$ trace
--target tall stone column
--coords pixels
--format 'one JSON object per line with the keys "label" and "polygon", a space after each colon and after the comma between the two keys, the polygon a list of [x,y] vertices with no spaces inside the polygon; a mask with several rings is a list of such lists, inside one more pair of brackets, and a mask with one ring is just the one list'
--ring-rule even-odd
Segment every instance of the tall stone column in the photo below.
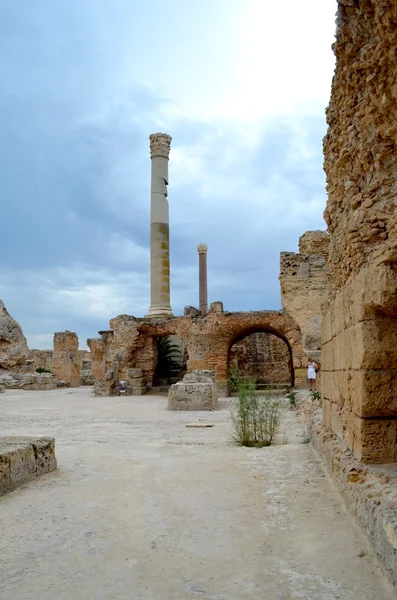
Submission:
{"label": "tall stone column", "polygon": [[206,314],[208,311],[208,299],[207,276],[207,254],[208,248],[206,244],[199,244],[197,248],[199,255],[199,308],[202,315]]}
{"label": "tall stone column", "polygon": [[151,268],[151,303],[148,317],[156,317],[173,316],[170,301],[170,263],[169,240],[169,207],[167,198],[168,172],[168,167],[171,138],[168,134],[157,133],[150,135],[151,171],[151,221],[150,238]]}

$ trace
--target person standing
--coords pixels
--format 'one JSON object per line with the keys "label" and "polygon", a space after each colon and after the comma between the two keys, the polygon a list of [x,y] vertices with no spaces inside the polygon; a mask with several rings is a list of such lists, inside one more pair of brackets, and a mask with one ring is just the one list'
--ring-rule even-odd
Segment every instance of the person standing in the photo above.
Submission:
{"label": "person standing", "polygon": [[316,379],[318,368],[318,366],[310,357],[308,362],[307,369],[307,377],[309,382],[310,390],[311,392],[316,386]]}

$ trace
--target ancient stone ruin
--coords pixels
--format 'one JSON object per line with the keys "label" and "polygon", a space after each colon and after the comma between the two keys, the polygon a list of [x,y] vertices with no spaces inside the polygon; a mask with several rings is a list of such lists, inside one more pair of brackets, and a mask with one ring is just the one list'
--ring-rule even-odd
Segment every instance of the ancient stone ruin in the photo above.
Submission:
{"label": "ancient stone ruin", "polygon": [[[140,395],[156,388],[159,366],[158,344],[161,339],[177,336],[184,348],[187,371],[214,370],[217,393],[228,394],[231,368],[243,369],[246,374],[256,378],[260,385],[283,384],[287,387],[306,385],[306,362],[310,356],[321,363],[321,308],[329,292],[329,268],[327,262],[329,235],[323,231],[308,232],[300,238],[300,254],[282,252],[280,263],[280,282],[283,309],[278,311],[232,312],[224,311],[222,302],[213,302],[208,309],[207,265],[207,246],[200,243],[197,248],[199,259],[198,308],[186,306],[184,316],[173,317],[170,301],[169,226],[167,190],[168,182],[168,167],[171,137],[160,133],[150,135],[151,172],[151,302],[148,316],[141,318],[123,314],[110,320],[109,328],[99,332],[100,337],[86,340],[90,351],[79,350],[79,342],[76,334],[69,331],[54,333],[54,351],[28,350],[19,326],[13,325],[15,332],[19,332],[17,354],[15,345],[0,362],[0,366],[13,366],[17,373],[9,373],[7,378],[35,372],[37,368],[50,372],[54,377],[54,384],[60,386],[94,385],[95,395],[116,395],[119,391],[119,381],[126,381],[128,395]],[[29,383],[37,387],[43,382],[43,390],[49,386],[48,376]],[[169,377],[167,385],[175,383],[175,377]],[[8,381],[8,386],[23,385]],[[184,376],[183,368],[177,379]]]}
{"label": "ancient stone ruin", "polygon": [[322,394],[324,399],[324,426],[334,432],[352,450],[355,457],[366,463],[388,463],[397,461],[397,214],[396,206],[397,188],[397,157],[395,149],[397,134],[397,80],[396,39],[397,9],[394,1],[361,0],[357,2],[339,1],[336,41],[334,47],[337,60],[330,104],[327,111],[328,132],[324,141],[325,169],[327,177],[328,200],[325,215],[331,240],[328,260],[332,274],[332,286],[323,322]]}
{"label": "ancient stone ruin", "polygon": [[14,320],[7,310],[2,300],[0,298],[0,367],[6,369],[13,368],[23,363],[28,357],[28,347],[26,339],[18,322]]}
{"label": "ancient stone ruin", "polygon": [[169,390],[168,397],[168,409],[171,410],[207,411],[214,410],[218,407],[218,396],[215,383],[215,371],[196,370],[185,375],[182,381],[172,385]]}

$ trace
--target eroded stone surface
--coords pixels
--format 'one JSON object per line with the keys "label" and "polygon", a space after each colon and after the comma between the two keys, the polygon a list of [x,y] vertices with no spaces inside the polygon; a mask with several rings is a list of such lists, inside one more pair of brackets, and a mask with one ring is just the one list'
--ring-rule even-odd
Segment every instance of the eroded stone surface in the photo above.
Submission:
{"label": "eroded stone surface", "polygon": [[329,262],[332,269],[332,292],[323,322],[322,394],[324,399],[324,425],[346,443],[357,459],[367,463],[397,462],[397,355],[396,351],[397,329],[397,225],[396,180],[397,158],[394,146],[397,134],[397,80],[396,43],[397,3],[393,0],[363,0],[359,2],[339,2],[336,42],[334,46],[337,61],[330,104],[327,112],[328,132],[324,142],[325,166],[327,177],[328,200],[325,215],[331,235]]}
{"label": "eroded stone surface", "polygon": [[54,438],[12,437],[0,437],[0,496],[15,489],[21,485],[39,476],[54,470],[57,466],[55,455],[55,442]]}
{"label": "eroded stone surface", "polygon": [[0,298],[0,367],[8,369],[13,368],[24,363],[28,356],[28,349],[27,342],[20,325],[8,312],[2,300]]}
{"label": "eroded stone surface", "polygon": [[310,231],[301,236],[299,245],[300,253],[282,252],[280,256],[280,281],[282,306],[295,321],[301,329],[305,357],[310,357],[320,364],[322,360],[321,355],[322,306],[328,301],[330,282],[330,270],[328,264],[328,252],[330,237],[326,232],[318,231]]}
{"label": "eroded stone surface", "polygon": [[168,410],[175,410],[196,411],[205,410],[215,410],[218,406],[218,399],[215,382],[215,371],[197,370],[185,375],[182,381],[170,386],[168,394]]}

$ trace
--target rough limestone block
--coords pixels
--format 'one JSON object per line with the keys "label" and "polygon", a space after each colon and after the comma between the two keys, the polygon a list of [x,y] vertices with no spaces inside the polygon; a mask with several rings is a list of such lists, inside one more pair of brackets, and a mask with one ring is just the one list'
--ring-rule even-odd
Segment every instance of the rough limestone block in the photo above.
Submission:
{"label": "rough limestone block", "polygon": [[184,376],[183,381],[185,383],[210,383],[215,382],[215,371],[211,370],[196,370],[189,373]]}
{"label": "rough limestone block", "polygon": [[129,379],[141,378],[143,375],[142,369],[136,368],[129,368],[127,371],[127,375]]}
{"label": "rough limestone block", "polygon": [[127,387],[128,393],[128,395],[139,396],[141,396],[145,394],[146,392],[146,388],[143,386],[129,386]]}
{"label": "rough limestone block", "polygon": [[388,416],[397,418],[397,369],[389,369],[387,370],[353,371],[349,374],[349,380],[347,384],[347,388],[351,403],[351,409],[354,414],[362,418],[379,417],[384,417]]}
{"label": "rough limestone block", "polygon": [[356,459],[368,464],[375,463],[397,463],[397,419],[363,419],[351,413],[350,413],[346,431],[345,438]]}
{"label": "rough limestone block", "polygon": [[55,456],[55,442],[54,438],[5,437],[0,437],[0,495],[4,494],[13,490],[36,477],[54,470],[58,467]]}
{"label": "rough limestone block", "polygon": [[185,375],[183,381],[170,386],[168,394],[168,410],[213,410],[217,408],[218,404],[218,399],[215,382],[215,371],[195,371]]}

